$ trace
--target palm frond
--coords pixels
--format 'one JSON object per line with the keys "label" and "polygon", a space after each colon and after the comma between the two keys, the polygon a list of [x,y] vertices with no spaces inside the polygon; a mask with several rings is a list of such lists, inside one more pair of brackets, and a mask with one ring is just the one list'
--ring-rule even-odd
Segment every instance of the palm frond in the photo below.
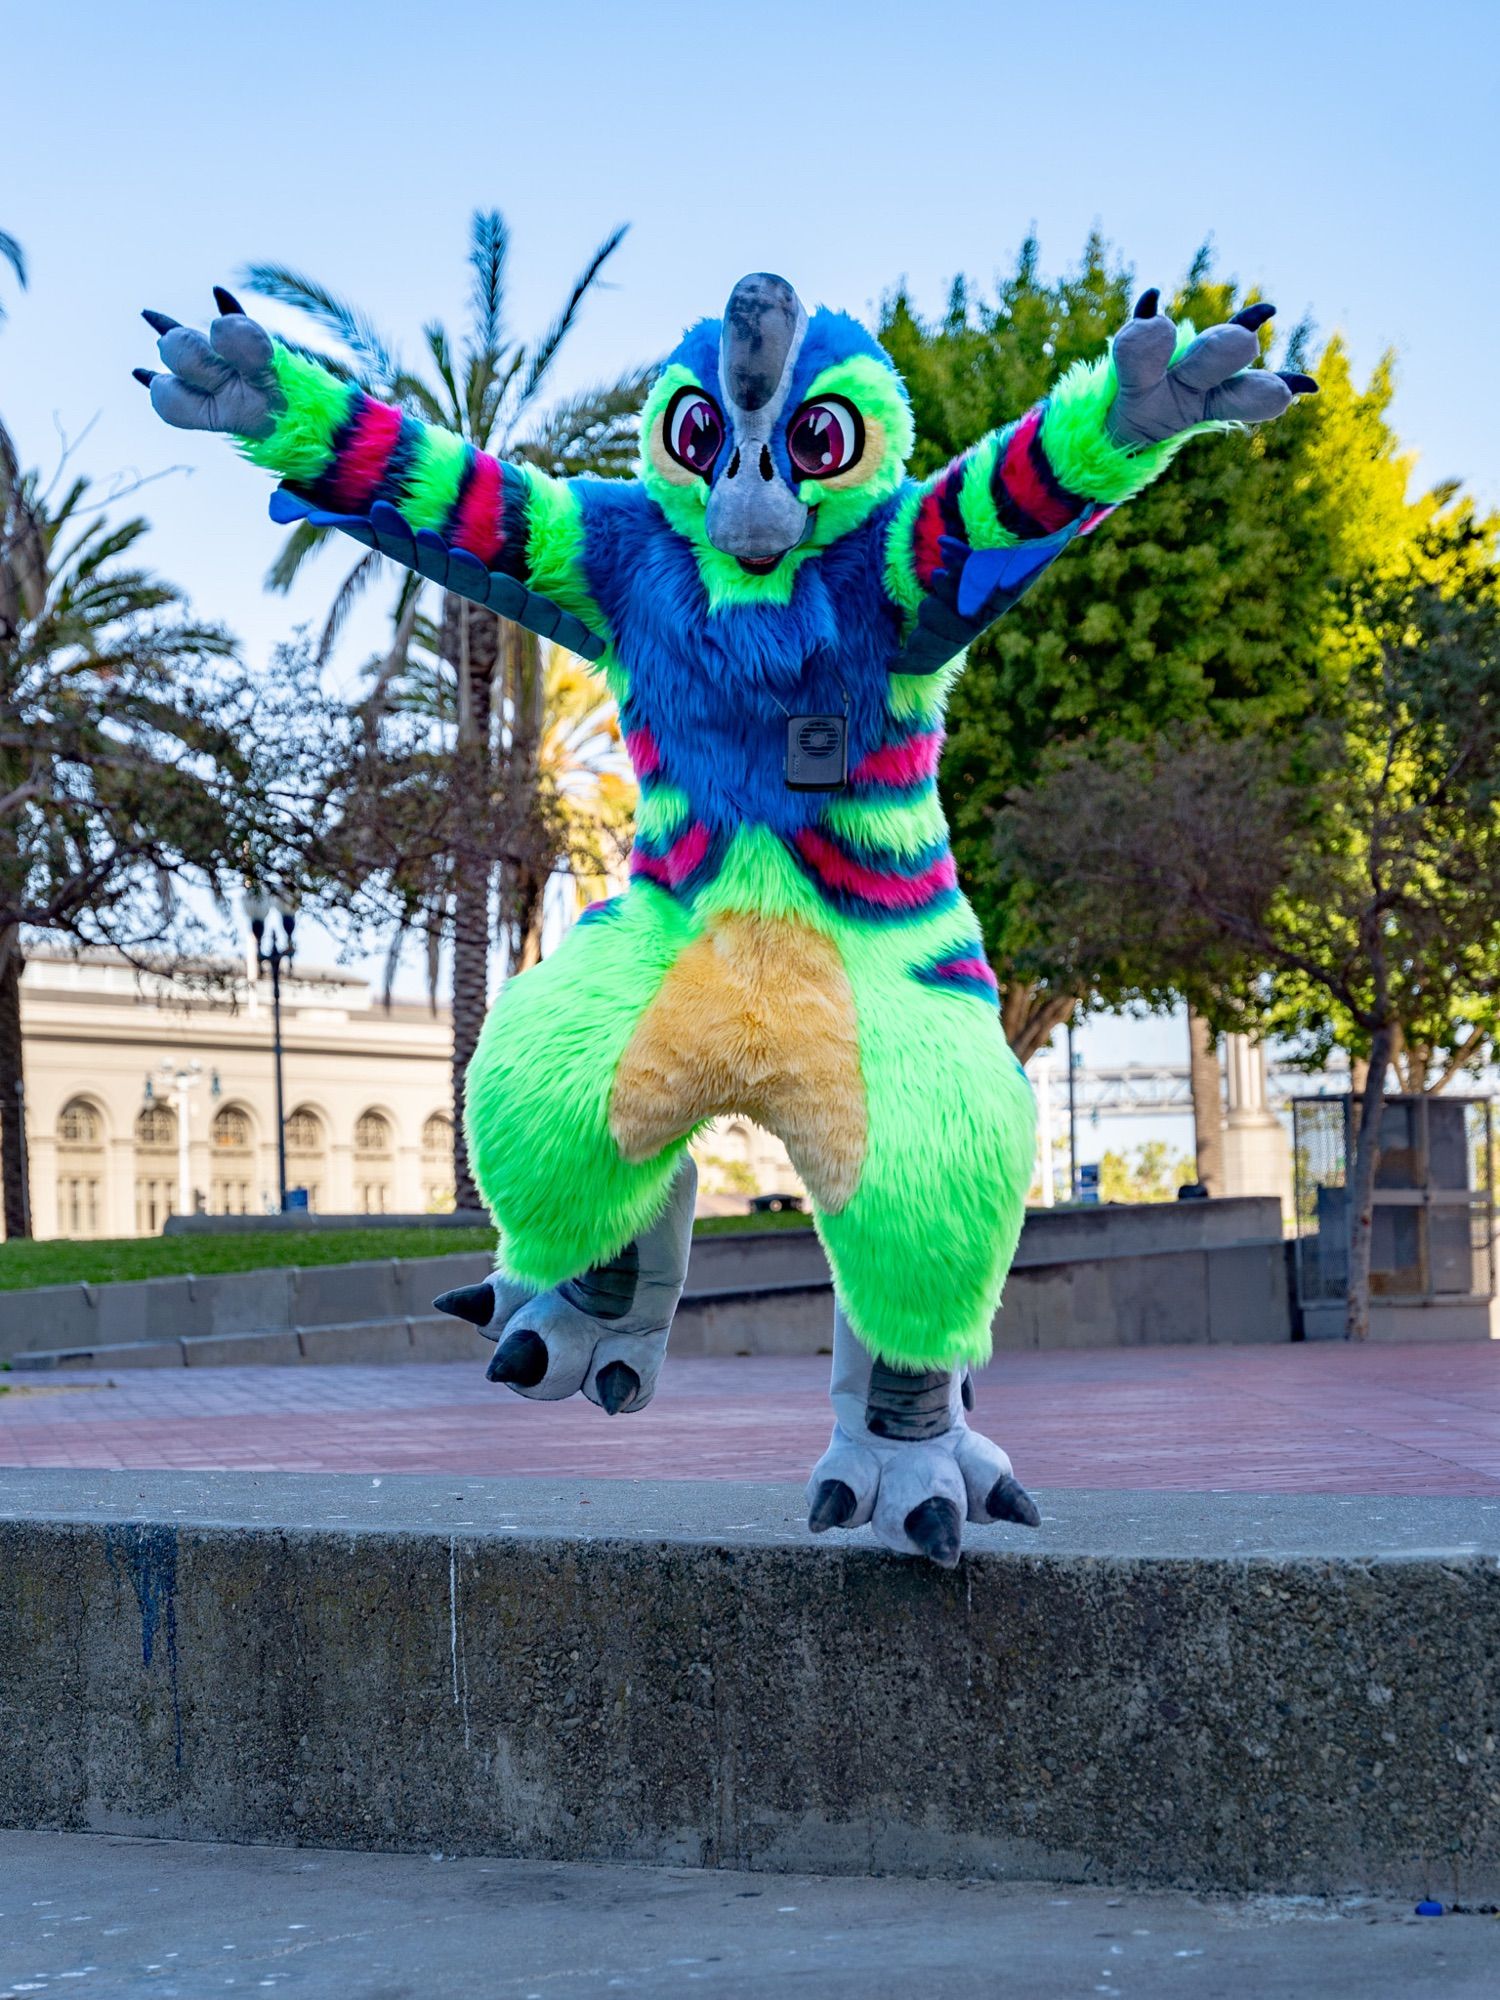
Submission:
{"label": "palm frond", "polygon": [[473,275],[471,302],[473,329],[467,352],[471,355],[496,355],[502,345],[506,270],[509,246],[509,231],[503,215],[497,210],[475,212],[471,219],[470,265]]}
{"label": "palm frond", "polygon": [[552,324],[529,353],[527,368],[517,402],[517,411],[525,409],[537,393],[571,330],[582,302],[598,281],[602,270],[618,249],[628,231],[628,225],[619,225],[599,244],[574,283],[568,299]]}
{"label": "palm frond", "polygon": [[614,382],[588,388],[550,408],[527,440],[512,447],[514,455],[561,478],[587,473],[624,477],[632,469],[637,447],[639,411],[654,370],[642,369],[624,374]]}
{"label": "palm frond", "polygon": [[382,559],[375,550],[367,550],[361,555],[347,574],[334,596],[319,641],[315,657],[320,666],[326,665],[339,636],[355,603],[380,571]]}
{"label": "palm frond", "polygon": [[431,359],[449,399],[446,421],[454,428],[462,428],[463,406],[454,372],[450,342],[445,328],[435,320],[424,327],[423,334]]}
{"label": "palm frond", "polygon": [[297,309],[328,330],[364,362],[378,380],[387,383],[400,369],[395,353],[373,322],[363,311],[313,279],[280,264],[253,264],[243,267],[240,281],[260,295]]}
{"label": "palm frond", "polygon": [[13,270],[19,284],[24,288],[27,283],[27,271],[24,253],[20,244],[14,237],[4,231],[0,231],[0,259],[8,263]]}
{"label": "palm frond", "polygon": [[335,531],[324,527],[317,527],[304,520],[296,524],[286,538],[264,579],[264,588],[279,594],[287,594],[308,560],[324,547]]}
{"label": "palm frond", "polygon": [[454,429],[453,414],[445,410],[431,385],[420,376],[410,371],[402,370],[387,385],[389,398],[405,410],[427,422],[443,428]]}

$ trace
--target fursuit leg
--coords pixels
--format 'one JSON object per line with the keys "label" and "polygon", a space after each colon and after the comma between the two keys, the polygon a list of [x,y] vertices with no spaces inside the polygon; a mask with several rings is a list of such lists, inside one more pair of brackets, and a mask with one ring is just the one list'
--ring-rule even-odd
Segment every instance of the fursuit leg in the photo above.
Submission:
{"label": "fursuit leg", "polygon": [[443,1295],[434,1302],[438,1309],[468,1319],[497,1342],[486,1376],[531,1400],[559,1400],[580,1392],[610,1415],[641,1410],[652,1400],[684,1282],[691,1245],[697,1178],[692,1158],[684,1156],[658,1219],[613,1258],[540,1294],[500,1271],[481,1284]]}
{"label": "fursuit leg", "polygon": [[830,1444],[811,1474],[807,1490],[811,1532],[871,1524],[877,1540],[888,1549],[925,1556],[946,1569],[959,1563],[963,1522],[1040,1525],[1035,1504],[1016,1479],[1005,1451],[966,1425],[973,1392],[966,1367],[906,1371],[876,1360],[857,1338],[840,1307],[836,1310],[831,1395],[836,1420]]}

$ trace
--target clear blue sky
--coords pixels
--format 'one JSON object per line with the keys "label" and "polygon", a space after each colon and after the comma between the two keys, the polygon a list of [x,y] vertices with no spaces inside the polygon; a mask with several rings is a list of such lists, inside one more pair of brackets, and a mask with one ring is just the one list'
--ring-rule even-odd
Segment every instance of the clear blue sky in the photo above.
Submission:
{"label": "clear blue sky", "polygon": [[610,291],[590,305],[560,388],[654,357],[749,268],[778,268],[808,297],[864,312],[900,277],[934,310],[957,270],[987,282],[1034,223],[1053,269],[1098,225],[1147,282],[1171,283],[1210,233],[1223,269],[1264,287],[1289,322],[1310,311],[1321,330],[1344,329],[1362,371],[1389,345],[1402,356],[1397,417],[1428,481],[1455,474],[1500,504],[1500,404],[1492,351],[1500,305],[1494,224],[1500,177],[1500,0],[1310,0],[1295,8],[1215,8],[1194,0],[1071,0],[1067,7],[957,0],[938,6],[552,1],[536,5],[262,0],[253,6],[77,0],[65,7],[7,9],[0,31],[7,80],[0,222],[26,244],[33,278],[0,334],[0,403],[28,458],[44,462],[97,415],[76,462],[95,474],[189,466],[140,498],[156,525],[150,559],[260,651],[322,605],[332,562],[289,605],[259,590],[280,535],[265,518],[266,483],[221,445],[164,431],[128,371],[154,359],[141,305],[203,321],[211,286],[253,258],[300,264],[356,297],[409,348],[424,318],[461,310],[465,219],[474,205],[499,205],[512,221],[515,322],[524,332],[548,317],[590,246],[616,220],[634,225]]}

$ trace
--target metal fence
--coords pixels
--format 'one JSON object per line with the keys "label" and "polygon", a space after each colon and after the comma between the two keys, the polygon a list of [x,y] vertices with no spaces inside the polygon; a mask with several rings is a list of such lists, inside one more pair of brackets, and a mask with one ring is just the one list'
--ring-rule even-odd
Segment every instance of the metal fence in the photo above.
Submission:
{"label": "metal fence", "polygon": [[[1371,1298],[1413,1302],[1483,1300],[1495,1290],[1492,1124],[1489,1099],[1390,1095],[1384,1102],[1374,1200],[1371,1263]],[[1346,1295],[1349,1222],[1348,1176],[1353,1164],[1359,1100],[1348,1097],[1292,1099],[1297,1284],[1301,1305],[1338,1301]]]}

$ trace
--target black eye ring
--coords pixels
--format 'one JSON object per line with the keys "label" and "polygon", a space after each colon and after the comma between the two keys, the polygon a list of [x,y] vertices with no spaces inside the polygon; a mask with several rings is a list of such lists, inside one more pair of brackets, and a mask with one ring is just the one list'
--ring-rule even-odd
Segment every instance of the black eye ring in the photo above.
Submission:
{"label": "black eye ring", "polygon": [[725,440],[726,428],[723,416],[711,396],[699,387],[688,385],[678,390],[671,399],[663,416],[662,438],[666,451],[675,462],[704,479],[709,479]]}
{"label": "black eye ring", "polygon": [[[799,477],[812,480],[829,479],[852,469],[863,457],[866,441],[864,420],[856,405],[843,395],[829,394],[812,397],[794,413],[787,427],[787,450]],[[844,448],[842,455],[833,464],[823,465],[814,461],[809,450],[799,454],[797,443],[799,427],[816,410],[831,410],[840,425],[840,441]]]}

